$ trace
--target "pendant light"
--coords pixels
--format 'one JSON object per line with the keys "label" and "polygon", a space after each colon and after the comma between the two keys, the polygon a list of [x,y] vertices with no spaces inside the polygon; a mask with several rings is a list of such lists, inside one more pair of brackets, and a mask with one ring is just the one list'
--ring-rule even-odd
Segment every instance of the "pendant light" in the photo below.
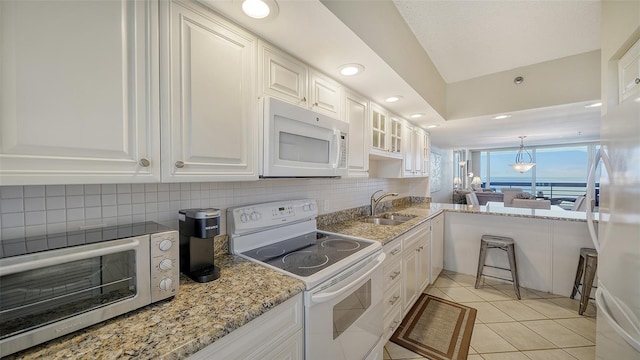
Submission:
{"label": "pendant light", "polygon": [[[526,150],[524,146],[523,141],[526,136],[519,136],[521,143],[518,151],[516,156],[515,163],[510,165],[513,169],[521,173],[528,171],[533,168],[537,164],[533,163],[531,154]],[[528,162],[525,162],[525,153],[528,157]]]}

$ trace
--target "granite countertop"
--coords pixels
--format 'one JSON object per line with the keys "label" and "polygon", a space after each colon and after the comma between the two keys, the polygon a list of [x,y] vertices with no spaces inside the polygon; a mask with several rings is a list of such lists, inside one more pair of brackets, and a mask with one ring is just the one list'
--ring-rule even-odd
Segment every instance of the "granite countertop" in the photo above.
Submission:
{"label": "granite countertop", "polygon": [[304,287],[303,282],[273,270],[232,255],[222,255],[215,258],[215,264],[221,268],[221,277],[213,282],[203,284],[195,282],[181,274],[179,291],[174,299],[153,304],[6,357],[6,359],[143,359],[184,359],[302,291]]}
{"label": "granite countertop", "polygon": [[[379,241],[384,245],[422,223],[443,212],[455,212],[488,215],[498,215],[512,217],[520,217],[540,219],[568,221],[586,222],[586,213],[559,209],[544,210],[540,209],[531,209],[504,207],[502,203],[490,203],[485,206],[474,206],[457,204],[427,203],[413,204],[409,206],[389,208],[385,213],[415,216],[414,218],[400,225],[392,226],[372,224],[359,221],[362,216],[347,219],[343,216],[337,216],[338,222],[318,225],[319,229],[324,231]],[[378,215],[383,214],[379,211]],[[596,222],[598,217],[596,213]]]}

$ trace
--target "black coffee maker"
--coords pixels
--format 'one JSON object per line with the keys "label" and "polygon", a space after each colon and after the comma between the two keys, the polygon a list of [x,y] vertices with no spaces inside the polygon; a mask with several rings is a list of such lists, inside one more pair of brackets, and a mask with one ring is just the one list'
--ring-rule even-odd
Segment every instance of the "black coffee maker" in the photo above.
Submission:
{"label": "black coffee maker", "polygon": [[180,271],[195,281],[202,283],[212,281],[220,277],[220,269],[214,265],[214,243],[213,238],[219,234],[220,210],[212,208],[205,208],[203,209],[185,209],[179,211],[180,258]]}

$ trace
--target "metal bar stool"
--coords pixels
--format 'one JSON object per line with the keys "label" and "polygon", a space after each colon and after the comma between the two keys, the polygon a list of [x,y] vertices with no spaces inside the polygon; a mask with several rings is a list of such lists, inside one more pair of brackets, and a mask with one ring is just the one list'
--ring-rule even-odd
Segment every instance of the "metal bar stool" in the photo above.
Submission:
{"label": "metal bar stool", "polygon": [[[514,246],[514,241],[512,238],[490,235],[483,235],[481,238],[481,246],[480,250],[475,288],[479,288],[481,276],[485,276],[513,282],[515,292],[518,299],[521,299],[519,288],[518,274],[517,269]],[[489,249],[499,249],[507,252],[510,268],[505,268],[487,265],[485,263],[488,248]],[[510,271],[512,279],[511,280],[494,276],[482,274],[485,266],[503,270]]]}
{"label": "metal bar stool", "polygon": [[[597,251],[593,248],[580,248],[580,256],[573,288],[571,294],[570,298],[574,299],[576,294],[580,292],[580,303],[578,312],[581,316],[586,309],[590,296],[592,288],[596,288],[593,285],[597,269]],[[582,285],[582,291],[578,288]]]}

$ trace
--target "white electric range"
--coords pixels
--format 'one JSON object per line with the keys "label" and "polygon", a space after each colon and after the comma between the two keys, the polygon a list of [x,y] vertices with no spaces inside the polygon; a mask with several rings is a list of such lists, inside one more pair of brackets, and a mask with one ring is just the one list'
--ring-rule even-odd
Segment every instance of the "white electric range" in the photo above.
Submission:
{"label": "white electric range", "polygon": [[297,278],[305,283],[304,299],[305,307],[305,356],[307,360],[323,359],[346,360],[367,360],[382,359],[383,314],[382,295],[382,263],[385,256],[379,242],[320,231],[316,229],[317,206],[314,199],[280,201],[236,207],[227,209],[227,229],[232,253]]}

